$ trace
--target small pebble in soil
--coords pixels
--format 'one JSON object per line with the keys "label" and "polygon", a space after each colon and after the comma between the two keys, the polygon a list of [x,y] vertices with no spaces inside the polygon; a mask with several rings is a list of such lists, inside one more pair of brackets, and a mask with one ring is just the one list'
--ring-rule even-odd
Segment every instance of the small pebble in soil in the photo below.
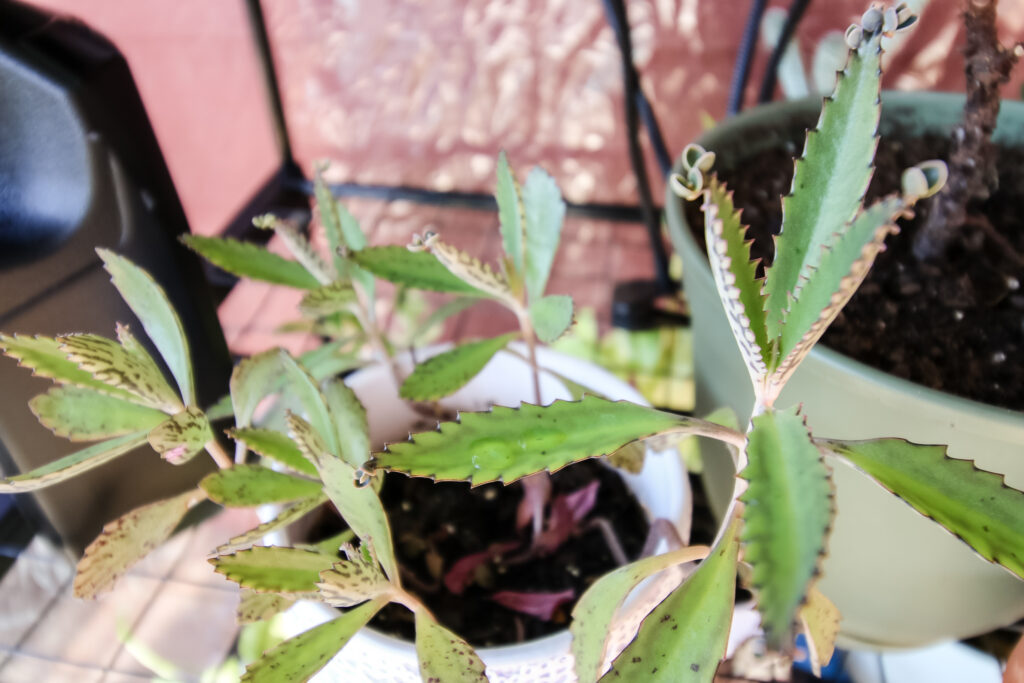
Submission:
{"label": "small pebble in soil", "polygon": [[1006,354],[1001,351],[997,351],[992,356],[992,362],[997,364],[1005,362],[1006,358]]}
{"label": "small pebble in soil", "polygon": [[1011,291],[1017,291],[1020,287],[1020,283],[1018,279],[1014,277],[1008,277],[1006,280],[1006,285],[1007,289]]}
{"label": "small pebble in soil", "polygon": [[953,312],[953,316],[956,321],[962,321],[964,318],[964,312],[959,310],[957,310]]}

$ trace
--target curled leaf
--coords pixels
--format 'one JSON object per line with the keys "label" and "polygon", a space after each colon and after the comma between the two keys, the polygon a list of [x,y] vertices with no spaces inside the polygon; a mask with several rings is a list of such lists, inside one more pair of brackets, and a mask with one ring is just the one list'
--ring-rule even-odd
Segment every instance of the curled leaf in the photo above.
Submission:
{"label": "curled leaf", "polygon": [[551,621],[557,609],[563,604],[572,600],[575,596],[575,592],[571,588],[558,592],[532,592],[500,591],[490,596],[490,599],[512,610],[533,616],[544,621]]}

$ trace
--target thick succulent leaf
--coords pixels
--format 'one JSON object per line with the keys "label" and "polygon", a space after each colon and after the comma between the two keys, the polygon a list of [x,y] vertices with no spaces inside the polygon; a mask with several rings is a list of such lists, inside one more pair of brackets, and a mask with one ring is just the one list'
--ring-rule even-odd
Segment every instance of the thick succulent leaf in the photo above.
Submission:
{"label": "thick succulent leaf", "polygon": [[783,411],[769,411],[753,418],[746,450],[749,463],[739,475],[750,483],[740,499],[744,502],[744,558],[752,568],[751,580],[769,649],[786,652],[792,647],[797,613],[804,602],[825,554],[827,537],[834,512],[834,502],[829,473],[797,408]]}
{"label": "thick succulent leaf", "polygon": [[797,289],[800,277],[807,269],[818,265],[822,251],[854,216],[859,209],[872,174],[880,109],[880,35],[876,34],[864,42],[858,50],[852,51],[846,67],[839,77],[834,94],[826,100],[816,128],[808,133],[802,158],[797,161],[791,191],[783,200],[783,229],[777,239],[774,262],[766,274],[768,338],[780,337],[790,304],[790,296]]}
{"label": "thick succulent leaf", "polygon": [[517,306],[519,302],[513,294],[506,278],[501,274],[494,271],[489,264],[483,263],[476,258],[444,242],[435,234],[429,233],[421,243],[414,241],[413,245],[416,251],[428,250],[436,259],[445,268],[454,276],[473,288],[512,307]]}
{"label": "thick succulent leaf", "polygon": [[73,588],[74,596],[83,599],[92,599],[110,589],[119,577],[132,566],[165,541],[178,526],[190,508],[205,497],[201,491],[193,489],[176,496],[139,507],[106,524],[98,537],[85,549],[83,557],[78,563]]}
{"label": "thick succulent leaf", "polygon": [[771,353],[765,320],[766,297],[762,292],[763,281],[756,277],[757,262],[751,261],[747,229],[742,223],[733,202],[732,193],[712,175],[708,189],[704,193],[705,236],[708,247],[709,261],[719,295],[726,313],[734,337],[740,349],[753,383],[757,387],[767,371],[767,364]]}
{"label": "thick succulent leaf", "polygon": [[290,434],[302,450],[303,454],[315,464],[322,480],[324,490],[344,520],[364,544],[372,548],[388,577],[395,579],[399,574],[388,520],[380,500],[372,486],[357,486],[357,469],[326,451],[324,443],[307,422],[293,415],[288,415]]}
{"label": "thick succulent leaf", "polygon": [[146,333],[155,345],[177,382],[180,391],[186,405],[195,404],[195,390],[188,344],[181,322],[163,290],[150,275],[127,259],[105,249],[97,249],[114,284],[124,300],[142,323]]}
{"label": "thick succulent leaf", "polygon": [[709,683],[713,681],[718,664],[725,655],[734,603],[738,550],[739,520],[733,520],[709,556],[686,581],[659,604],[643,621],[636,637],[612,663],[612,669],[600,680],[605,681],[662,681],[673,683]]}
{"label": "thick succulent leaf", "polygon": [[104,384],[115,386],[130,393],[136,402],[171,413],[179,412],[183,407],[177,395],[167,382],[154,360],[141,349],[130,350],[117,342],[98,335],[88,334],[76,334],[57,338],[69,360]]}
{"label": "thick succulent leaf", "polygon": [[167,415],[159,410],[133,403],[86,388],[70,386],[52,388],[49,392],[34,397],[29,403],[30,408],[42,425],[51,430],[58,436],[74,441],[90,441],[124,435],[129,433],[149,430],[167,419]]}
{"label": "thick succulent leaf", "polygon": [[426,610],[420,609],[415,612],[416,648],[422,681],[477,683],[486,683],[485,666],[483,662],[468,643],[458,636],[438,623]]}
{"label": "thick succulent leaf", "polygon": [[385,594],[391,590],[391,585],[375,561],[369,561],[357,552],[350,554],[351,559],[337,562],[329,569],[320,573],[319,596],[322,601],[335,607],[348,608]]}
{"label": "thick succulent leaf", "polygon": [[799,617],[806,639],[809,658],[813,674],[820,677],[822,668],[828,665],[834,653],[836,638],[839,632],[841,615],[835,605],[813,586],[809,592],[806,604],[800,610]]}
{"label": "thick succulent leaf", "polygon": [[368,622],[385,603],[375,600],[346,612],[335,619],[322,624],[286,641],[264,654],[262,658],[247,667],[240,683],[299,683],[307,681],[330,661],[333,656],[343,648],[350,638]]}
{"label": "thick succulent leaf", "polygon": [[155,427],[149,433],[148,440],[152,448],[171,464],[179,465],[191,459],[203,449],[207,443],[215,439],[208,419],[203,411],[195,407],[188,407]]}
{"label": "thick succulent leaf", "polygon": [[186,235],[181,238],[182,242],[217,267],[236,276],[302,289],[314,289],[320,286],[319,282],[298,262],[286,259],[256,244],[238,241],[230,238],[209,237],[197,235]]}
{"label": "thick succulent leaf", "polygon": [[280,511],[275,518],[260,525],[248,531],[233,537],[217,548],[217,553],[223,555],[247,548],[260,541],[267,535],[273,532],[286,527],[297,521],[321,505],[328,499],[323,494],[300,500]]}
{"label": "thick succulent leaf", "polygon": [[20,366],[33,370],[33,375],[50,379],[59,384],[66,384],[93,389],[102,393],[131,401],[136,401],[134,395],[120,388],[103,383],[93,377],[91,373],[79,368],[77,363],[68,360],[58,339],[40,336],[9,336],[0,334],[0,347],[4,354],[17,360]]}
{"label": "thick succulent leaf", "polygon": [[300,310],[304,315],[315,318],[329,315],[347,310],[356,300],[355,292],[350,283],[342,281],[337,281],[320,287],[307,293],[300,302]]}
{"label": "thick succulent leaf", "polygon": [[571,297],[566,295],[549,295],[534,301],[529,308],[530,319],[538,337],[543,343],[552,343],[566,332],[573,323],[573,303]]}
{"label": "thick succulent leaf", "polygon": [[146,442],[147,432],[137,432],[95,444],[23,474],[0,479],[0,493],[17,493],[40,489],[66,480],[84,472],[104,464]]}
{"label": "thick succulent leaf", "polygon": [[513,265],[516,273],[524,273],[524,256],[525,212],[518,183],[509,165],[505,152],[500,151],[497,163],[497,183],[495,197],[497,202],[503,248],[506,255]]}
{"label": "thick succulent leaf", "polygon": [[555,180],[542,169],[536,166],[528,175],[522,190],[522,197],[525,215],[526,234],[525,247],[525,282],[529,300],[536,301],[543,296],[560,239],[566,206]]}
{"label": "thick succulent leaf", "polygon": [[468,480],[474,485],[500,480],[507,483],[540,471],[555,471],[575,461],[610,454],[627,444],[669,430],[698,430],[699,421],[662,412],[623,401],[615,402],[589,396],[578,402],[557,401],[545,407],[524,403],[518,408],[496,406],[489,412],[460,414],[459,421],[442,423],[436,430],[411,435],[409,441],[388,445],[384,452],[375,454],[372,465],[380,469],[448,481]]}
{"label": "thick succulent leaf", "polygon": [[335,277],[332,265],[328,265],[305,237],[292,226],[280,220],[276,220],[273,225],[274,231],[295,258],[317,281],[321,285],[327,285],[334,281]]}
{"label": "thick succulent leaf", "polygon": [[928,446],[913,444],[901,439],[880,439],[860,442],[822,441],[824,446],[871,476],[880,484],[908,503],[919,512],[934,520],[964,541],[982,557],[1005,567],[1024,579],[1024,493],[1005,485],[1003,476],[976,468],[973,461],[948,458],[945,446]]}
{"label": "thick succulent leaf", "polygon": [[355,468],[362,466],[370,456],[369,427],[365,408],[351,388],[342,381],[337,379],[328,383],[324,388],[323,392],[333,418],[340,449],[339,456],[347,463]]}
{"label": "thick succulent leaf", "polygon": [[484,368],[494,355],[516,337],[518,333],[509,333],[494,338],[461,344],[450,350],[432,357],[419,364],[403,383],[400,389],[401,398],[417,401],[431,401],[452,394],[466,384]]}
{"label": "thick succulent leaf", "polygon": [[238,609],[236,613],[238,624],[249,624],[266,620],[290,608],[296,601],[292,598],[283,595],[271,593],[260,593],[242,588]]}
{"label": "thick succulent leaf", "polygon": [[214,502],[230,507],[245,507],[271,503],[292,501],[320,496],[321,488],[319,482],[279,472],[256,465],[236,465],[230,468],[222,469],[208,475],[200,482],[200,486]]}
{"label": "thick succulent leaf", "polygon": [[823,248],[819,264],[805,273],[806,278],[793,301],[781,333],[779,348],[781,361],[770,380],[781,388],[862,283],[877,256],[884,248],[884,239],[896,230],[895,221],[910,205],[901,196],[890,196],[862,211],[847,229],[829,246]]}
{"label": "thick succulent leaf", "polygon": [[232,439],[243,442],[247,448],[261,456],[271,459],[295,471],[312,476],[317,476],[317,471],[314,465],[302,455],[301,451],[289,437],[279,432],[267,429],[249,428],[238,428],[228,432]]}
{"label": "thick succulent leaf", "polygon": [[619,568],[603,576],[590,586],[573,607],[570,629],[573,637],[572,650],[575,661],[575,670],[580,683],[591,683],[599,679],[610,633],[609,628],[616,613],[628,595],[645,579],[669,567],[702,559],[707,555],[709,549],[705,546],[692,546],[660,555],[645,558]]}
{"label": "thick succulent leaf", "polygon": [[230,393],[224,395],[213,404],[208,407],[205,411],[208,419],[212,422],[234,416]]}
{"label": "thick succulent leaf", "polygon": [[231,554],[218,556],[208,559],[217,572],[245,588],[259,592],[316,594],[320,572],[330,568],[337,558],[308,550],[295,548],[254,546]]}
{"label": "thick succulent leaf", "polygon": [[367,247],[350,255],[351,260],[367,271],[380,278],[390,282],[423,290],[456,293],[468,296],[484,296],[483,292],[457,277],[451,272],[433,254],[422,251],[413,251],[401,246]]}

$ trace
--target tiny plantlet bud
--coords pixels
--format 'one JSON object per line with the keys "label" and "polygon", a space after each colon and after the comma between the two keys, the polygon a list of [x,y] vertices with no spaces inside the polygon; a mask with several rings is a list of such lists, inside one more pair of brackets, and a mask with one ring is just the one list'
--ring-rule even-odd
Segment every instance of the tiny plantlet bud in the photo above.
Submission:
{"label": "tiny plantlet bud", "polygon": [[277,216],[271,213],[255,216],[252,220],[252,224],[255,228],[268,230],[273,229],[278,220]]}
{"label": "tiny plantlet bud", "polygon": [[373,478],[371,474],[362,468],[360,468],[355,471],[355,478],[354,483],[357,488],[364,488],[369,485]]}
{"label": "tiny plantlet bud", "polygon": [[679,174],[673,174],[670,178],[670,186],[675,194],[688,201],[692,201],[700,196],[701,188],[688,186],[688,181]]}
{"label": "tiny plantlet bud", "polygon": [[861,19],[861,25],[865,33],[876,33],[882,28],[884,21],[884,17],[883,12],[873,6],[865,12]]}
{"label": "tiny plantlet bud", "polygon": [[844,39],[848,47],[855,50],[859,47],[863,36],[863,30],[859,25],[851,24],[846,31]]}
{"label": "tiny plantlet bud", "polygon": [[887,35],[891,35],[898,28],[898,15],[897,10],[894,6],[884,11],[882,30]]}
{"label": "tiny plantlet bud", "polygon": [[927,179],[923,171],[917,167],[910,167],[905,170],[902,176],[901,183],[903,194],[908,197],[917,198],[925,196],[929,188]]}

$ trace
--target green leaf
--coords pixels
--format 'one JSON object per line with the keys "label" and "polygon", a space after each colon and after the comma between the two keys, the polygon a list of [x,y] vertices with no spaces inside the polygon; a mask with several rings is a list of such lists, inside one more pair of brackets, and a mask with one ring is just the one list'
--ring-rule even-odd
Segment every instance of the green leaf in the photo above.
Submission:
{"label": "green leaf", "polygon": [[371,455],[370,450],[369,427],[365,408],[350,387],[340,380],[332,380],[324,388],[324,395],[332,416],[340,448],[339,456],[350,465],[355,468],[361,467]]}
{"label": "green leaf", "polygon": [[350,259],[361,267],[380,278],[390,282],[424,290],[455,293],[469,296],[482,297],[484,293],[455,276],[430,253],[423,251],[413,251],[401,246],[383,246],[366,248],[350,254]]}
{"label": "green leaf", "polygon": [[700,432],[701,421],[665,413],[623,401],[613,402],[590,396],[578,402],[556,401],[545,408],[525,403],[518,408],[496,406],[488,413],[461,412],[459,421],[441,423],[437,430],[412,435],[409,441],[388,445],[385,452],[375,454],[372,464],[376,468],[447,481],[469,480],[474,486],[498,480],[507,484],[540,471],[555,471],[575,461],[610,454],[631,442],[670,430]]}
{"label": "green leaf", "polygon": [[228,432],[232,438],[245,444],[248,449],[263,457],[269,458],[295,471],[312,476],[317,476],[317,471],[314,465],[304,457],[299,449],[291,439],[282,433],[273,430],[252,428],[237,428]]}
{"label": "green leaf", "polygon": [[96,444],[20,475],[0,479],[0,493],[17,493],[40,489],[66,480],[84,472],[104,464],[146,442],[147,432],[136,432]]}
{"label": "green leaf", "polygon": [[573,323],[573,306],[572,297],[565,295],[550,295],[539,299],[530,304],[529,311],[531,322],[540,340],[545,343],[552,343],[566,332]]}
{"label": "green leaf", "polygon": [[300,303],[300,310],[304,315],[315,318],[329,315],[347,310],[356,301],[355,292],[350,283],[342,281],[338,281],[318,288],[307,293]]}
{"label": "green leaf", "polygon": [[338,214],[342,236],[345,243],[350,252],[362,251],[367,248],[368,241],[357,220],[351,213],[344,204],[335,201],[335,207]]}
{"label": "green leaf", "polygon": [[167,382],[154,360],[141,349],[131,351],[117,342],[98,335],[88,334],[76,334],[57,338],[69,359],[104,384],[115,386],[130,393],[136,402],[170,413],[179,412],[183,407],[177,395]]}
{"label": "green leaf", "polygon": [[777,240],[773,266],[766,272],[767,314],[768,338],[780,338],[790,307],[790,296],[798,287],[799,280],[808,268],[818,266],[822,251],[855,215],[860,208],[872,173],[880,114],[881,34],[876,34],[865,41],[859,50],[852,52],[846,67],[840,75],[833,95],[826,100],[817,127],[808,133],[802,157],[796,164],[791,193],[783,198],[783,227]]}
{"label": "green leaf", "polygon": [[283,595],[271,593],[260,593],[242,588],[239,604],[236,615],[239,624],[250,624],[266,620],[290,608],[297,601]]}
{"label": "green leaf", "polygon": [[747,445],[748,464],[739,475],[750,483],[740,499],[746,504],[743,515],[745,527],[742,539],[745,547],[744,558],[752,567],[751,581],[769,649],[786,652],[792,647],[797,613],[806,598],[812,582],[818,574],[826,549],[827,534],[834,514],[833,494],[829,473],[797,408],[776,412],[770,411],[753,418]]}
{"label": "green leaf", "polygon": [[316,168],[314,178],[314,194],[317,208],[320,215],[320,222],[323,227],[328,246],[337,272],[345,280],[347,265],[344,258],[340,256],[339,248],[346,245],[342,234],[339,216],[337,210],[337,202],[330,191],[323,179],[321,168]]}
{"label": "green leaf", "polygon": [[212,422],[230,417],[234,417],[234,413],[230,393],[224,395],[213,404],[206,409],[207,418]]}
{"label": "green leaf", "polygon": [[318,496],[322,490],[319,482],[282,473],[255,465],[236,465],[230,468],[222,469],[208,475],[199,484],[213,501],[229,507],[245,507],[277,502],[283,502],[309,498]]}
{"label": "green leaf", "polygon": [[556,182],[542,169],[538,167],[531,170],[523,187],[522,195],[525,215],[526,234],[525,268],[525,281],[528,297],[531,302],[539,299],[543,296],[559,242],[565,214],[565,203]]}
{"label": "green leaf", "polygon": [[281,220],[275,220],[273,224],[274,231],[295,258],[317,281],[321,285],[327,285],[334,281],[335,277],[332,266],[325,262],[304,235],[303,235],[291,225]]}
{"label": "green leaf", "polygon": [[438,623],[425,609],[415,611],[416,647],[422,681],[473,683],[486,683],[485,665],[469,644],[461,638]]}
{"label": "green leaf", "polygon": [[198,235],[184,235],[181,241],[218,268],[240,277],[302,289],[314,289],[320,286],[318,281],[298,262],[286,259],[256,244],[238,241],[230,238],[207,237]]}
{"label": "green leaf", "polygon": [[734,520],[709,556],[686,581],[655,608],[643,621],[636,637],[615,660],[610,671],[600,680],[605,681],[664,681],[670,683],[712,683],[716,669],[726,650],[734,602],[737,565],[739,522]]}
{"label": "green leaf", "polygon": [[465,385],[483,369],[495,354],[507,345],[519,333],[509,333],[494,338],[461,344],[450,350],[432,357],[419,364],[403,383],[399,393],[402,398],[417,401],[428,401],[435,400],[453,393]]}
{"label": "green leaf", "polygon": [[260,541],[270,533],[286,527],[297,521],[324,503],[327,499],[325,495],[318,495],[313,497],[300,500],[280,511],[275,518],[241,534],[235,536],[217,548],[217,553],[223,555],[247,548]]}
{"label": "green leaf", "polygon": [[765,319],[766,296],[762,292],[763,281],[756,277],[757,262],[751,261],[747,229],[742,223],[733,202],[732,193],[713,175],[704,195],[705,236],[711,270],[734,337],[740,349],[753,383],[756,387],[766,373],[771,353]]}
{"label": "green leaf", "polygon": [[423,343],[423,339],[436,327],[440,325],[450,317],[458,314],[479,302],[479,298],[469,297],[459,297],[447,302],[435,309],[418,326],[409,339],[414,343]]}
{"label": "green leaf", "polygon": [[192,489],[177,496],[145,505],[135,509],[105,525],[99,536],[86,549],[78,564],[72,589],[76,598],[93,599],[110,589],[119,577],[132,566],[165,541],[178,526],[190,508],[205,497],[199,490]]}
{"label": "green leaf", "polygon": [[178,465],[185,463],[199,453],[205,446],[215,438],[205,413],[195,407],[189,407],[153,428],[147,437],[152,448],[171,464]]}
{"label": "green leaf", "polygon": [[262,592],[316,594],[320,572],[330,568],[336,558],[308,550],[284,547],[271,547],[255,546],[231,554],[218,556],[208,559],[217,572],[245,588]]}
{"label": "green leaf", "polygon": [[1024,579],[1024,493],[1005,485],[1003,476],[975,468],[974,461],[949,458],[945,446],[928,446],[913,444],[901,439],[880,439],[860,442],[840,441],[822,441],[825,447],[874,478],[878,483],[908,503],[919,512],[934,520],[960,538],[985,559],[1003,566]]}
{"label": "green leaf", "polygon": [[332,620],[320,625],[284,642],[268,652],[258,661],[248,666],[240,683],[298,683],[307,681],[328,663],[333,656],[344,647],[348,640],[368,622],[383,605],[385,601],[374,601],[353,609]]}
{"label": "green leaf", "polygon": [[504,252],[511,261],[516,272],[522,274],[524,270],[523,244],[525,233],[525,212],[518,183],[513,172],[509,166],[505,152],[501,150],[497,163],[497,186],[495,196],[497,202],[501,233]]}
{"label": "green leaf", "polygon": [[322,572],[318,586],[320,599],[333,607],[348,608],[387,593],[391,588],[391,584],[381,571],[375,560],[366,560],[359,551],[351,551],[348,560],[337,561],[331,568]]}
{"label": "green leaf", "polygon": [[132,394],[120,388],[98,381],[88,372],[79,368],[77,363],[68,360],[65,353],[57,339],[39,336],[32,337],[15,335],[11,336],[0,334],[0,346],[3,350],[4,354],[17,360],[20,366],[33,370],[33,375],[50,379],[59,384],[68,384],[96,390],[102,393],[131,401],[137,400]]}
{"label": "green leaf", "polygon": [[350,339],[340,339],[323,344],[300,355],[299,362],[310,374],[315,380],[321,380],[338,375],[346,371],[360,367],[362,363],[358,356],[357,351],[341,352],[344,347],[358,346],[358,342],[354,345]]}
{"label": "green leaf", "polygon": [[30,408],[42,425],[51,430],[58,436],[74,441],[90,441],[124,435],[129,433],[149,430],[167,419],[166,414],[158,410],[136,404],[86,388],[64,386],[52,388],[48,393],[36,396],[29,403]]}
{"label": "green leaf", "polygon": [[150,275],[127,259],[105,249],[97,249],[114,284],[124,300],[142,323],[147,334],[158,350],[176,380],[186,406],[194,404],[196,399],[188,344],[181,322],[163,290]]}
{"label": "green leaf", "polygon": [[614,623],[615,614],[628,596],[643,580],[669,567],[702,559],[707,555],[708,547],[694,546],[655,556],[645,558],[619,568],[603,576],[593,583],[580,598],[573,609],[570,630],[572,634],[572,651],[575,662],[575,670],[580,683],[590,683],[599,679],[610,634],[609,624]]}

